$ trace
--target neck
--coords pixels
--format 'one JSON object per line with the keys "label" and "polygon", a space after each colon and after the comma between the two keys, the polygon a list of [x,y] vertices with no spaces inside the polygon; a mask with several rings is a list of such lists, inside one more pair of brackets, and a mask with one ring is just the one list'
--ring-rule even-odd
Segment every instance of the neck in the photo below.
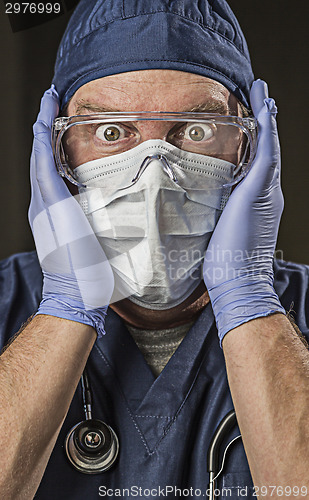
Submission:
{"label": "neck", "polygon": [[134,303],[127,298],[111,305],[110,306],[125,322],[137,328],[146,329],[163,329],[176,327],[196,320],[209,301],[209,296],[204,284],[205,283],[201,283],[188,298],[182,303],[172,308],[164,310],[154,310],[142,307]]}

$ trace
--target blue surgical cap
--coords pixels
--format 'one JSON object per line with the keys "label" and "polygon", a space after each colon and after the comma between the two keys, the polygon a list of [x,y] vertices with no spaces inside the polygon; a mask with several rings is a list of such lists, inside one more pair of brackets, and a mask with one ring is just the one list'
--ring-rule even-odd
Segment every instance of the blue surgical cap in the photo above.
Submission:
{"label": "blue surgical cap", "polygon": [[170,69],[195,73],[218,81],[234,94],[244,105],[248,107],[249,89],[254,79],[247,44],[236,17],[225,0],[81,0],[72,15],[59,47],[56,62],[53,82],[60,95],[64,107],[79,87],[93,80],[109,75],[131,71],[151,69]]}

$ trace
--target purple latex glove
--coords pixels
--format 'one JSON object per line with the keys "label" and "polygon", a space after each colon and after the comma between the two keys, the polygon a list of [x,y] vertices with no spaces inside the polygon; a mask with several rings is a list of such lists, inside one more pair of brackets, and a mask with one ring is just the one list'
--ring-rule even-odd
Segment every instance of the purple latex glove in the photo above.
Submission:
{"label": "purple latex glove", "polygon": [[57,91],[52,87],[43,96],[37,121],[34,125],[34,138],[30,170],[32,194],[29,211],[29,219],[44,279],[42,300],[37,314],[46,314],[75,321],[93,326],[99,335],[104,334],[104,320],[108,304],[113,291],[114,281],[112,270],[98,241],[91,227],[78,202],[71,194],[55,168],[51,143],[51,128],[53,120],[57,116],[59,108],[59,101]]}
{"label": "purple latex glove", "polygon": [[217,325],[220,343],[227,332],[250,320],[279,312],[286,314],[273,287],[273,259],[284,202],[280,184],[280,148],[276,123],[277,108],[273,99],[268,98],[268,89],[265,82],[258,80],[253,83],[250,96],[252,109],[257,120],[259,129],[257,153],[250,171],[240,184],[233,191],[215,229],[206,252],[203,269],[204,279],[211,301]]}

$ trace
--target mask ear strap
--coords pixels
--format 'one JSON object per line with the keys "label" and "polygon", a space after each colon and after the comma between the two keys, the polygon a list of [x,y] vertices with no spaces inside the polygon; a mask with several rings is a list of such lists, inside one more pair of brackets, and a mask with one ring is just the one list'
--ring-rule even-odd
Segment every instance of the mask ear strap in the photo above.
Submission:
{"label": "mask ear strap", "polygon": [[80,188],[86,188],[87,186],[79,182],[75,179],[73,171],[71,169],[65,161],[63,164],[62,162],[62,168],[58,171],[61,177],[63,177],[70,181],[72,184],[77,186]]}
{"label": "mask ear strap", "polygon": [[232,188],[230,187],[232,186],[223,186],[222,191],[222,196],[219,210],[221,210],[222,211],[225,207],[230,196]]}

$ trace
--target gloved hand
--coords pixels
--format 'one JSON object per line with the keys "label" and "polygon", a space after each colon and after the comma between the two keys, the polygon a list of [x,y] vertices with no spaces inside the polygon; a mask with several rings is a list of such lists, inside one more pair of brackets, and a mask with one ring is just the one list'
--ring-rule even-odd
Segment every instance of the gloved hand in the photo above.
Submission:
{"label": "gloved hand", "polygon": [[265,82],[258,80],[253,83],[250,96],[252,109],[258,122],[258,143],[256,156],[248,174],[233,191],[220,218],[209,243],[206,253],[203,268],[204,280],[209,293],[217,325],[220,342],[228,331],[250,320],[277,312],[285,312],[273,287],[273,258],[283,206],[283,197],[280,184],[280,149],[276,124],[276,116],[277,110],[273,99],[268,98],[268,90]]}
{"label": "gloved hand", "polygon": [[34,125],[34,138],[30,170],[32,195],[29,211],[29,220],[34,238],[38,256],[43,273],[43,294],[38,314],[46,314],[75,321],[93,326],[100,337],[104,332],[104,320],[108,304],[113,291],[114,281],[112,270],[98,241],[88,221],[76,199],[70,193],[63,180],[57,172],[54,161],[51,143],[51,128],[53,120],[58,115],[58,94],[53,86],[43,96],[37,121]]}

